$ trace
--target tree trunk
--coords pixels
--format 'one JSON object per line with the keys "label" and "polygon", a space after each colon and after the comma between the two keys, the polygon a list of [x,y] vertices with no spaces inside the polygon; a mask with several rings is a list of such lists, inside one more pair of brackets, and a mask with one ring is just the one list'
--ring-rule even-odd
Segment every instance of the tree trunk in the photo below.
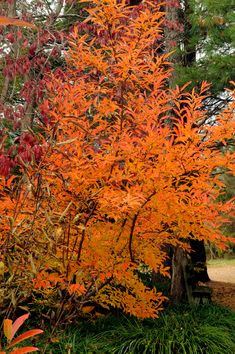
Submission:
{"label": "tree trunk", "polygon": [[193,269],[193,283],[204,282],[208,282],[210,279],[208,275],[206,261],[206,254],[204,241],[196,240],[191,240],[190,243],[192,250],[191,255],[190,253]]}
{"label": "tree trunk", "polygon": [[187,262],[187,256],[184,250],[177,246],[174,250],[174,252],[172,260],[172,267],[171,288],[171,298],[174,303],[181,303],[185,299],[186,291],[186,280],[185,278]]}

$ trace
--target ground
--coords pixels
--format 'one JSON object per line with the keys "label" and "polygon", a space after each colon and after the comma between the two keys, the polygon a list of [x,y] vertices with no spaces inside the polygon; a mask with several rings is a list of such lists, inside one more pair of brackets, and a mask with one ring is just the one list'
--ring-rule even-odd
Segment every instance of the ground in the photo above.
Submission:
{"label": "ground", "polygon": [[213,301],[222,305],[227,306],[235,310],[235,259],[231,260],[223,261],[225,260],[209,262],[208,266],[208,270],[209,276],[211,280],[207,285],[213,290],[212,299]]}

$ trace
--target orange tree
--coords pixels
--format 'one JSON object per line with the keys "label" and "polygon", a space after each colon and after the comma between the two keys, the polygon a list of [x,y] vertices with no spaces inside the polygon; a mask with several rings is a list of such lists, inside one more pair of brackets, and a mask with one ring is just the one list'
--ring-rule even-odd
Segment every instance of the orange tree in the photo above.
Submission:
{"label": "orange tree", "polygon": [[[147,288],[138,276],[143,266],[166,276],[168,270],[164,265],[167,256],[163,249],[169,245],[189,250],[188,242],[190,238],[214,242],[221,246],[228,240],[222,235],[220,228],[234,208],[232,200],[222,203],[215,202],[224,190],[220,175],[225,170],[234,173],[234,152],[217,150],[218,141],[224,144],[232,137],[234,129],[234,103],[222,112],[213,123],[206,125],[206,113],[201,109],[208,87],[204,82],[199,92],[186,93],[183,88],[165,89],[170,73],[166,54],[158,55],[158,42],[161,36],[161,22],[163,15],[156,4],[150,1],[134,8],[125,5],[125,1],[103,0],[94,0],[87,10],[89,15],[83,24],[76,28],[70,42],[70,49],[66,58],[68,67],[62,78],[53,77],[48,85],[49,97],[43,104],[50,112],[46,134],[34,136],[43,150],[43,158],[39,161],[26,162],[19,158],[22,175],[16,186],[13,178],[1,181],[2,202],[0,207],[1,217],[2,269],[2,275],[6,279],[5,288],[17,304],[32,294],[39,294],[42,299],[59,292],[64,295],[63,310],[69,312],[67,301],[69,296],[78,311],[88,312],[91,307],[85,307],[92,301],[107,307],[118,307],[131,314],[140,317],[156,317],[164,296],[156,290]],[[16,292],[16,283],[20,292]]]}

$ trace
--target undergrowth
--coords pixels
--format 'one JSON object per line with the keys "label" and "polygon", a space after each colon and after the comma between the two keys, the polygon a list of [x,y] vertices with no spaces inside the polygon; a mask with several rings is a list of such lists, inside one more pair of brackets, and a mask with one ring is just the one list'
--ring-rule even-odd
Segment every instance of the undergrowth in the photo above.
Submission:
{"label": "undergrowth", "polygon": [[161,314],[159,319],[141,321],[132,317],[116,316],[110,315],[95,322],[85,323],[80,323],[75,326],[68,326],[67,330],[60,333],[56,333],[56,340],[52,338],[56,343],[47,344],[44,352],[49,353],[63,354],[67,353],[76,354],[163,354],[235,354],[235,312],[219,306],[213,305],[205,305],[196,307],[181,306],[167,309]]}

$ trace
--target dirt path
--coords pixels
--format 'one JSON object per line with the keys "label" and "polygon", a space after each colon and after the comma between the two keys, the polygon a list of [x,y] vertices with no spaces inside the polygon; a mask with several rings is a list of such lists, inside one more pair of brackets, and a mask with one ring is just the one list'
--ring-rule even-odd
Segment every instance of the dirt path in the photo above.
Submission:
{"label": "dirt path", "polygon": [[213,289],[212,297],[213,301],[222,305],[227,306],[235,310],[235,265],[227,265],[223,266],[208,266],[208,270],[209,276],[211,280],[207,285]]}
{"label": "dirt path", "polygon": [[235,285],[235,265],[226,265],[222,266],[208,266],[208,270],[209,276],[212,281],[219,281],[223,282],[234,283]]}

